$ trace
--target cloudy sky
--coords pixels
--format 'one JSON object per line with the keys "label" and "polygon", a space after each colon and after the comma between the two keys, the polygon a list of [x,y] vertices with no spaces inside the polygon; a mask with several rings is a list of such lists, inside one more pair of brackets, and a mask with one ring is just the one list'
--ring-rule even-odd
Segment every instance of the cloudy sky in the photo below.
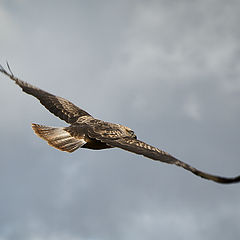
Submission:
{"label": "cloudy sky", "polygon": [[[234,176],[240,174],[240,125],[240,2],[232,0],[180,0],[144,0],[62,1],[0,0],[0,61],[3,65],[8,60],[14,73],[20,78],[57,95],[67,98],[97,118],[126,125],[134,130],[140,139],[165,150],[182,160],[202,170],[225,176]],[[66,124],[52,115],[32,97],[24,93],[12,82],[1,74],[0,78],[1,128],[0,147],[0,240],[109,240],[206,239],[240,239],[240,185],[221,185],[199,178],[180,168],[160,163],[117,149],[98,151],[81,149],[71,154],[62,152],[50,147],[32,132],[31,122],[54,126],[65,126]]]}

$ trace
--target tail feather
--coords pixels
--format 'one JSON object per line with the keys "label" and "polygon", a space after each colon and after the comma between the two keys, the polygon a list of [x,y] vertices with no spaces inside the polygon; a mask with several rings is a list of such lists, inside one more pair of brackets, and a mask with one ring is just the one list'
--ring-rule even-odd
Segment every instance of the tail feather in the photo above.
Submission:
{"label": "tail feather", "polygon": [[86,143],[83,139],[77,139],[73,137],[66,131],[61,127],[57,128],[53,127],[49,127],[41,125],[35,124],[33,122],[32,127],[33,129],[36,134],[37,135],[41,138],[47,141],[49,145],[54,147],[62,151],[72,152],[82,146]]}

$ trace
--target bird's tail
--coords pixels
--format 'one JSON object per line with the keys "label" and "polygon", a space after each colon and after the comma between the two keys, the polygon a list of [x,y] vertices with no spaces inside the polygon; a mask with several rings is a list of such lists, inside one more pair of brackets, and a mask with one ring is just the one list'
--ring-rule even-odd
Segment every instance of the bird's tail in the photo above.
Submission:
{"label": "bird's tail", "polygon": [[37,135],[41,138],[47,141],[49,145],[58,149],[62,151],[72,152],[82,146],[86,143],[83,139],[77,139],[71,136],[69,132],[68,132],[62,127],[57,128],[53,127],[49,127],[41,125],[35,124],[33,122],[32,127],[36,135]]}

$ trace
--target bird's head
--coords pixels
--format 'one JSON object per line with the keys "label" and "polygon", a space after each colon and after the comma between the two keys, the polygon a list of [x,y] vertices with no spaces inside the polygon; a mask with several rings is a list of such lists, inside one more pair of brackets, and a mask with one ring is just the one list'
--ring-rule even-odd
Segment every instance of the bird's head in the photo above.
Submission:
{"label": "bird's head", "polygon": [[127,127],[125,128],[128,134],[130,134],[131,137],[137,139],[137,137],[132,129],[131,129]]}

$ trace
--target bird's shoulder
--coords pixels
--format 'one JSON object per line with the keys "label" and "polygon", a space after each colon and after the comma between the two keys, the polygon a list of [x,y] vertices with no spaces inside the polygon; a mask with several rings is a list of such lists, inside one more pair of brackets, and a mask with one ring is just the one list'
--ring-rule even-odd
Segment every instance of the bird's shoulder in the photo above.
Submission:
{"label": "bird's shoulder", "polygon": [[81,116],[77,121],[75,126],[79,128],[85,128],[90,137],[97,138],[116,138],[131,137],[135,137],[133,130],[123,125],[104,121],[99,119],[94,118],[90,116]]}

